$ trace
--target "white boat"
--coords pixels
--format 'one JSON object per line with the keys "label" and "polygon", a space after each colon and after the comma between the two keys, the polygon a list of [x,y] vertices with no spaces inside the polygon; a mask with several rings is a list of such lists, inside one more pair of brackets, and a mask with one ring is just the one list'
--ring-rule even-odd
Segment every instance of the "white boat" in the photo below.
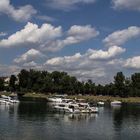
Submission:
{"label": "white boat", "polygon": [[106,103],[99,101],[101,102],[97,102],[97,104],[100,106],[102,106]]}
{"label": "white boat", "polygon": [[80,113],[80,109],[79,111],[78,106],[77,104],[67,103],[59,103],[53,107],[58,111],[66,113]]}
{"label": "white boat", "polygon": [[88,103],[76,103],[70,102],[68,103],[59,103],[53,107],[57,110],[57,111],[69,113],[97,113],[98,112],[98,108],[96,107],[90,107]]}
{"label": "white boat", "polygon": [[80,111],[83,113],[97,113],[98,111],[98,107],[93,107],[95,106],[92,107],[88,104],[90,103],[78,103]]}
{"label": "white boat", "polygon": [[112,101],[111,103],[112,107],[114,105],[121,105],[123,103],[120,101]]}
{"label": "white boat", "polygon": [[63,100],[67,95],[55,95],[55,96],[48,98],[49,103],[50,102],[61,103]]}
{"label": "white boat", "polygon": [[8,104],[15,103],[19,103],[19,100],[18,100],[14,98],[8,97],[10,96],[1,95],[0,102],[2,104]]}
{"label": "white boat", "polygon": [[10,99],[9,102],[12,103],[19,103],[19,100],[15,99]]}
{"label": "white boat", "polygon": [[11,104],[10,103],[10,102],[4,99],[0,98],[0,104],[7,105]]}

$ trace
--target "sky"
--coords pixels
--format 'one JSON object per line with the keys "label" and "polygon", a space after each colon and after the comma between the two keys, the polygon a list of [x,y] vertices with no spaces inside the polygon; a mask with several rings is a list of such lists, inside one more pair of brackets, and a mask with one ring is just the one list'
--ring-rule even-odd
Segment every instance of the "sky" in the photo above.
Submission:
{"label": "sky", "polygon": [[79,80],[84,81],[91,79],[93,82],[102,84],[112,82],[115,74],[121,70],[125,75],[127,77],[136,72],[140,72],[140,0],[19,0],[0,0],[0,76],[6,76],[19,73],[21,69],[32,69],[52,71],[64,71],[73,76],[76,76]]}

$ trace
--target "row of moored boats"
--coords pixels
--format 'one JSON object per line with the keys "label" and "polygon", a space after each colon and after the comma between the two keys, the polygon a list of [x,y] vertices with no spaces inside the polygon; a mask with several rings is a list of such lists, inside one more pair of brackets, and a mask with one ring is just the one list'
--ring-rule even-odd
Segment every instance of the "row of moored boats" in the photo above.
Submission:
{"label": "row of moored boats", "polygon": [[[98,113],[99,110],[97,106],[92,106],[83,99],[67,99],[65,95],[61,96],[63,95],[57,95],[51,98],[48,98],[48,101],[53,102],[53,109],[55,109],[57,111],[67,113]],[[119,105],[122,103],[119,101],[115,101],[111,102],[111,105]],[[97,104],[100,106],[104,106],[104,102],[98,102]]]}
{"label": "row of moored boats", "polygon": [[0,100],[0,104],[8,105],[12,104],[19,103],[19,100],[18,99],[13,97],[13,98],[9,96],[1,95]]}

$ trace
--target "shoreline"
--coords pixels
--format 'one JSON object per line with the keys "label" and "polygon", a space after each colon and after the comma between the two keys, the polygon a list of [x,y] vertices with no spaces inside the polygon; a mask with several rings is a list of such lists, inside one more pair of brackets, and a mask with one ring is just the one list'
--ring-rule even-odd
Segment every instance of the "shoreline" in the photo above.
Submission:
{"label": "shoreline", "polygon": [[[140,97],[132,97],[124,98],[118,97],[106,96],[102,96],[86,95],[69,95],[65,98],[76,99],[74,98],[81,99],[85,99],[85,101],[90,102],[97,102],[101,101],[106,102],[110,102],[116,100],[118,100],[124,103],[140,103]],[[47,95],[40,93],[26,93],[26,94],[18,98],[22,101],[43,101],[47,102],[49,97],[51,97],[55,95],[56,94],[47,94]],[[12,94],[7,93],[0,93],[0,95],[6,95],[8,96]]]}
{"label": "shoreline", "polygon": [[[85,95],[70,95],[72,96],[67,96],[67,98],[73,99],[77,98],[78,99],[84,99],[88,102],[99,102],[97,101],[110,102],[116,100],[118,100],[124,103],[140,103],[140,97],[133,97],[123,98],[119,97],[105,96],[101,96]],[[51,97],[54,95],[52,94],[47,95],[43,94],[32,93],[28,93],[26,94],[22,97],[25,101],[27,99],[33,101],[33,100],[36,101],[38,100],[43,101],[47,101],[49,97]]]}

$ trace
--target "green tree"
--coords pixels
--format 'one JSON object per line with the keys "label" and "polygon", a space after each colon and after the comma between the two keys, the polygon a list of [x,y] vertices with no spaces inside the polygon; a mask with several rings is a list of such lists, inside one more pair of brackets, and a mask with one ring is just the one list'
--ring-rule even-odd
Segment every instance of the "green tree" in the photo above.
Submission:
{"label": "green tree", "polygon": [[114,81],[116,89],[115,91],[116,93],[115,94],[121,97],[125,97],[126,96],[124,92],[125,92],[124,88],[125,90],[125,77],[122,72],[118,72],[114,78],[115,81]]}
{"label": "green tree", "polygon": [[27,91],[28,84],[29,78],[29,72],[27,70],[23,69],[23,71],[22,69],[18,75],[19,81],[19,87],[20,91]]}
{"label": "green tree", "polygon": [[4,79],[2,78],[0,78],[0,91],[3,91],[4,89]]}
{"label": "green tree", "polygon": [[15,75],[11,75],[10,79],[9,84],[10,91],[15,91],[16,89],[16,83],[17,79]]}
{"label": "green tree", "polygon": [[140,73],[136,73],[131,76],[132,84],[133,92],[133,96],[140,96]]}

